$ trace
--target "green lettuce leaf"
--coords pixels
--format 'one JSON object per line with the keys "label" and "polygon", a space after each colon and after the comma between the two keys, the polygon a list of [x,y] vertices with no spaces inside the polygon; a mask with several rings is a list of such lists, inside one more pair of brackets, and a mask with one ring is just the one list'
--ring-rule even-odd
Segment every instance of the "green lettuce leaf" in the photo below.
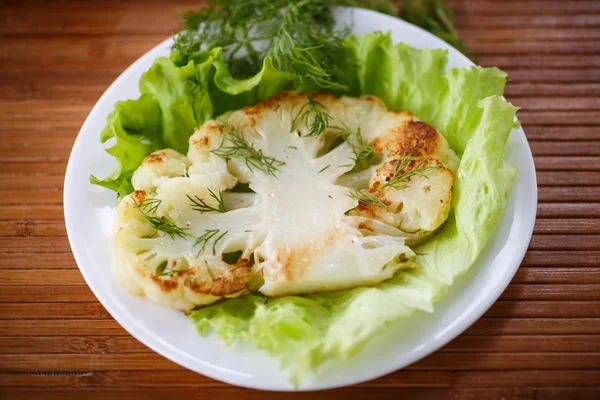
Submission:
{"label": "green lettuce leaf", "polygon": [[131,178],[134,172],[148,154],[161,148],[171,148],[185,154],[188,149],[188,141],[195,128],[226,111],[240,108],[247,105],[254,104],[282,90],[292,89],[293,79],[290,75],[277,71],[268,57],[264,60],[262,69],[255,76],[241,80],[234,79],[225,67],[220,48],[216,48],[195,55],[186,65],[180,65],[171,59],[162,57],[156,59],[150,69],[140,78],[139,85],[141,96],[136,100],[119,101],[115,106],[115,110],[107,117],[107,123],[100,136],[102,144],[113,138],[116,142],[105,151],[116,158],[117,166],[112,174],[101,180],[94,176],[90,177],[90,183],[100,185],[117,192],[118,196],[122,197],[132,192]]}
{"label": "green lettuce leaf", "polygon": [[348,58],[343,64],[348,66],[343,78],[352,95],[379,95],[391,110],[408,110],[443,133],[452,148],[462,157],[453,191],[453,210],[448,220],[437,235],[417,248],[419,269],[399,272],[395,277],[374,287],[302,296],[291,296],[275,299],[252,295],[230,300],[194,311],[190,314],[202,335],[212,328],[228,343],[238,340],[248,341],[280,359],[283,367],[290,370],[292,382],[299,384],[305,375],[331,359],[347,359],[360,351],[369,340],[398,320],[412,314],[416,310],[433,311],[433,302],[443,297],[448,286],[472,265],[499,225],[516,171],[504,165],[504,147],[510,131],[518,125],[514,119],[517,109],[501,98],[507,74],[495,68],[446,69],[446,52],[441,50],[418,50],[403,44],[394,45],[389,35],[377,33],[358,38],[350,37],[346,43]]}

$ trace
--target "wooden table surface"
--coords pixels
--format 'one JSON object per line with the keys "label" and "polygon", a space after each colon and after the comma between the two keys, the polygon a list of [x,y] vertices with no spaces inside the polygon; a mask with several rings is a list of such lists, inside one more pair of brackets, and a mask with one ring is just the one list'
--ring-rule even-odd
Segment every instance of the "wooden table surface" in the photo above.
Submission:
{"label": "wooden table surface", "polygon": [[[104,90],[131,63],[178,28],[175,4],[144,0],[121,2],[40,1],[0,2],[0,320],[0,398],[150,398],[278,398],[283,396],[236,388],[187,371],[155,353],[127,334],[107,313],[87,287],[75,264],[65,232],[62,204],[63,177],[71,147],[83,121]],[[312,399],[331,397],[352,399],[366,396],[447,399],[526,399],[558,399],[600,398],[600,2],[592,0],[452,1],[459,32],[483,65],[501,67],[511,76],[505,96],[516,105],[535,158],[539,188],[538,218],[530,248],[517,274],[498,302],[474,325],[448,346],[407,368],[371,382],[338,390],[300,395]],[[180,8],[197,6],[196,1],[179,4]]]}

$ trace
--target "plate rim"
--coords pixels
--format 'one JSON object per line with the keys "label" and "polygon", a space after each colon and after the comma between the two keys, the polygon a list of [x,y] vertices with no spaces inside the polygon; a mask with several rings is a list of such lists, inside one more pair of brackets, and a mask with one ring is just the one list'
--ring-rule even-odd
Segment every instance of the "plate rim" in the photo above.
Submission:
{"label": "plate rim", "polygon": [[[130,71],[134,69],[140,64],[145,64],[147,60],[156,58],[156,54],[172,43],[172,36],[156,45],[133,62],[115,79],[99,98],[84,121],[72,147],[66,169],[63,190],[63,211],[68,240],[77,265],[87,285],[102,305],[118,324],[122,327],[133,337],[161,356],[187,369],[219,381],[242,387],[272,391],[302,391],[331,389],[366,382],[404,368],[433,353],[460,335],[474,323],[493,305],[508,286],[521,264],[531,239],[536,218],[538,199],[537,176],[531,149],[522,127],[512,130],[511,135],[517,134],[524,143],[528,164],[527,170],[532,173],[533,196],[530,200],[532,213],[524,216],[522,224],[527,234],[523,239],[523,244],[513,257],[502,282],[497,283],[494,291],[482,303],[478,309],[470,313],[463,323],[443,339],[428,347],[415,352],[399,365],[395,364],[374,373],[365,372],[360,379],[352,379],[343,383],[327,384],[327,382],[316,382],[312,385],[288,389],[274,388],[251,384],[247,382],[234,379],[231,374],[219,374],[217,366],[201,360],[192,359],[205,365],[205,369],[200,371],[194,366],[190,366],[185,358],[180,358],[178,353],[171,354],[169,349],[164,347],[153,335],[140,328],[134,320],[130,318],[120,304],[103,291],[100,285],[96,285],[90,273],[80,266],[84,259],[75,248],[76,236],[74,218],[70,216],[74,201],[70,188],[76,166],[73,157],[83,145],[82,132],[86,132],[98,111],[98,104],[118,89]],[[351,7],[334,7],[340,9],[349,9],[353,12],[371,14],[378,18],[386,19],[394,24],[398,24],[436,41],[442,49],[454,49],[470,67],[476,65],[459,51],[434,35],[418,27],[403,20],[371,10]],[[511,227],[517,222],[513,221]]]}

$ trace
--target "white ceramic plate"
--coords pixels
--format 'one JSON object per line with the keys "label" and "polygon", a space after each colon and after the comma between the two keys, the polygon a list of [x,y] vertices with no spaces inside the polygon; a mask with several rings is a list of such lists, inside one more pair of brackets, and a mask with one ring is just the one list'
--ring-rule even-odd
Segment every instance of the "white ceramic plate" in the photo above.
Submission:
{"label": "white ceramic plate", "polygon": [[[129,294],[115,284],[111,275],[111,223],[116,200],[114,193],[89,183],[90,173],[103,178],[113,170],[115,162],[104,150],[99,141],[99,133],[117,100],[138,98],[138,80],[156,57],[169,55],[171,40],[166,40],[136,61],[104,93],[87,118],[74,145],[67,168],[64,191],[64,204],[67,232],[76,261],[88,285],[109,313],[132,335],[156,352],[189,369],[218,380],[241,386],[270,390],[293,390],[286,372],[280,369],[278,361],[248,345],[225,346],[216,336],[201,337],[196,333],[194,325],[180,312],[157,305]],[[419,312],[409,319],[404,319],[371,342],[362,352],[349,361],[326,364],[316,375],[307,379],[299,389],[308,390],[331,388],[362,382],[384,375],[408,365],[433,352],[457,336],[473,323],[493,304],[510,282],[522,260],[531,237],[536,213],[537,189],[533,159],[523,129],[511,132],[507,147],[507,162],[520,169],[499,230],[473,267],[451,287],[445,299],[435,305],[435,312],[431,314]],[[365,34],[374,30],[391,31],[394,42],[402,41],[419,48],[443,48],[449,51],[449,67],[471,67],[471,62],[448,44],[421,29],[400,20],[374,12],[363,10],[340,9],[335,11],[337,20],[346,22],[354,19],[354,34]]]}

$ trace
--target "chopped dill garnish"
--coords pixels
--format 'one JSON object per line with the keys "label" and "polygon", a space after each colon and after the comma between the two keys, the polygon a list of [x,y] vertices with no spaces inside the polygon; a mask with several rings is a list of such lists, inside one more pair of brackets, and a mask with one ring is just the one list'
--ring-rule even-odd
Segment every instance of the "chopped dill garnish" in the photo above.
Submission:
{"label": "chopped dill garnish", "polygon": [[239,158],[244,159],[246,165],[253,173],[255,169],[271,176],[276,177],[276,172],[280,171],[279,167],[285,165],[285,162],[280,161],[273,157],[264,155],[262,150],[254,148],[254,144],[248,143],[239,131],[230,124],[226,123],[222,125],[225,132],[225,136],[217,149],[211,150],[211,152],[222,158]]}
{"label": "chopped dill garnish", "polygon": [[221,191],[218,196],[208,187],[209,194],[217,203],[217,207],[211,206],[202,199],[195,195],[194,194],[194,199],[188,195],[186,195],[192,204],[192,208],[194,211],[205,212],[212,212],[225,213],[224,201]]}
{"label": "chopped dill garnish", "polygon": [[356,131],[351,130],[347,125],[342,122],[342,127],[337,126],[333,127],[341,132],[341,136],[346,142],[350,147],[353,153],[353,159],[356,164],[360,163],[369,159],[374,152],[374,148],[366,142],[362,136],[360,125]]}
{"label": "chopped dill garnish", "polygon": [[430,178],[425,174],[428,172],[440,169],[443,165],[427,165],[429,158],[427,157],[418,162],[416,166],[408,171],[403,170],[408,167],[412,161],[412,155],[406,155],[395,161],[393,172],[389,179],[381,188],[381,190],[390,187],[399,190],[408,187],[408,183],[412,177],[417,176],[423,177],[427,179]]}
{"label": "chopped dill garnish", "polygon": [[328,165],[326,166],[319,171],[318,174],[320,174],[320,173],[325,171],[326,170],[332,166],[330,165]]}
{"label": "chopped dill garnish", "polygon": [[157,277],[166,276],[171,276],[180,272],[179,270],[175,270],[168,267],[168,262],[165,261],[160,265],[157,268],[153,276]]}
{"label": "chopped dill garnish", "polygon": [[196,256],[199,256],[204,253],[208,244],[210,240],[216,237],[212,245],[212,251],[213,255],[216,255],[216,246],[219,241],[229,232],[227,230],[219,236],[220,230],[218,229],[213,229],[211,230],[206,230],[201,236],[197,237],[196,242],[195,240],[194,246],[201,246]]}
{"label": "chopped dill garnish", "polygon": [[354,186],[353,185],[353,189],[347,195],[347,196],[358,201],[372,206],[383,207],[387,206],[383,201],[374,194],[367,191],[363,189],[359,189]]}
{"label": "chopped dill garnish", "polygon": [[133,195],[131,195],[137,209],[141,212],[145,219],[158,231],[160,231],[168,235],[173,241],[177,236],[184,239],[190,236],[187,232],[188,228],[184,228],[178,227],[175,223],[164,218],[160,218],[154,215],[149,215],[155,213],[161,203],[161,199],[146,199],[139,204]]}
{"label": "chopped dill garnish", "polygon": [[301,108],[292,123],[291,132],[297,131],[299,127],[303,124],[308,128],[308,133],[303,137],[314,137],[322,134],[329,127],[329,123],[332,118],[330,115],[323,110],[323,105],[316,101],[311,97],[309,97],[307,102]]}

